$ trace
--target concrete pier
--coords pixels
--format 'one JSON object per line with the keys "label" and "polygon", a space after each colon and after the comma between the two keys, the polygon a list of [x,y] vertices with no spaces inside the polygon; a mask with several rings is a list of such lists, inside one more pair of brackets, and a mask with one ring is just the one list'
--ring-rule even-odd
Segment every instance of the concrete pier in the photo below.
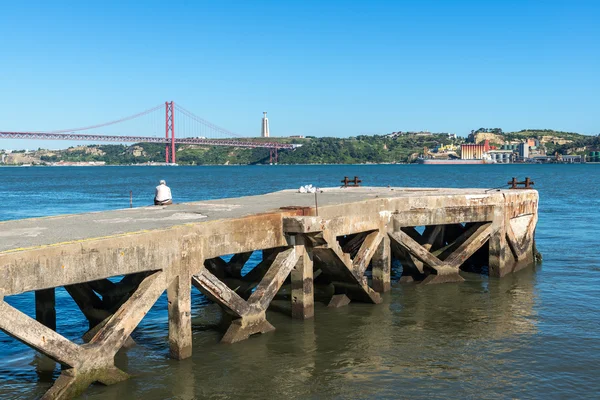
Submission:
{"label": "concrete pier", "polygon": [[[221,307],[227,325],[221,342],[234,343],[276,329],[267,319],[267,309],[276,309],[275,299],[289,301],[289,307],[277,307],[297,319],[313,318],[315,300],[337,308],[355,301],[379,304],[382,294],[390,290],[391,259],[398,259],[402,267],[402,281],[423,284],[462,282],[464,272],[486,273],[497,278],[534,263],[534,234],[537,221],[538,193],[530,189],[508,190],[356,187],[323,189],[318,195],[318,216],[314,194],[302,194],[292,190],[256,196],[180,204],[4,222],[0,223],[0,329],[63,365],[62,373],[44,399],[69,399],[82,393],[91,383],[114,384],[129,377],[113,364],[116,352],[134,343],[130,335],[164,291],[168,292],[169,352],[174,359],[184,359],[192,355],[191,291],[193,286]],[[85,344],[76,344],[56,332],[55,289],[64,286],[89,322],[89,331],[81,333]],[[4,297],[35,291],[35,320],[6,303]],[[242,269],[254,251],[262,251],[262,262],[243,275]]]}

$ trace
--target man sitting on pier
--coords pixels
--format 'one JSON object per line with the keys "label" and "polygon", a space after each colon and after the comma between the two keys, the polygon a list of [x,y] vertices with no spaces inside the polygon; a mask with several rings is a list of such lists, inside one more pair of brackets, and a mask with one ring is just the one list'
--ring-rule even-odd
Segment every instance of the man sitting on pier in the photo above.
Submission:
{"label": "man sitting on pier", "polygon": [[166,184],[166,180],[160,180],[159,184],[156,188],[154,203],[156,205],[168,205],[172,204],[172,196],[170,188]]}

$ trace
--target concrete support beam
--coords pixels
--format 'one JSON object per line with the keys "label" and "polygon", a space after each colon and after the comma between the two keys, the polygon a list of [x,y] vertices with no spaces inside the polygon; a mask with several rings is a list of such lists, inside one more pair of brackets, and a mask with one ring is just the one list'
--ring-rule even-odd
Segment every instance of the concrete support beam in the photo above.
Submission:
{"label": "concrete support beam", "polygon": [[391,288],[391,249],[389,236],[385,235],[380,242],[374,254],[371,262],[372,264],[372,286],[375,291],[381,293],[388,292]]}
{"label": "concrete support beam", "polygon": [[452,268],[445,268],[443,261],[442,261],[436,257],[427,250],[411,237],[403,231],[401,230],[395,232],[390,232],[390,237],[417,259],[438,272],[438,274],[451,273],[457,272]]}
{"label": "concrete support beam", "polygon": [[299,319],[308,319],[314,317],[314,294],[313,269],[312,248],[306,246],[307,240],[301,235],[292,236],[295,251],[299,256],[298,260],[291,272],[291,284],[292,290],[291,294],[292,304],[292,318]]}
{"label": "concrete support beam", "polygon": [[[382,301],[380,295],[368,286],[367,279],[364,275],[364,271],[369,264],[373,256],[382,237],[378,231],[370,233],[366,238],[358,252],[354,262],[348,253],[344,253],[336,238],[335,234],[327,229],[322,232],[318,233],[325,242],[325,245],[314,247],[315,259],[319,261],[319,266],[331,279],[334,285],[336,294],[344,294],[351,299],[379,304]],[[329,222],[325,225],[329,226]]]}
{"label": "concrete support beam", "polygon": [[493,228],[491,223],[485,223],[476,228],[471,235],[466,238],[450,256],[444,260],[445,264],[458,268],[489,240]]}
{"label": "concrete support beam", "polygon": [[357,253],[360,248],[362,243],[369,232],[361,232],[351,236],[353,237],[342,245],[343,253],[347,253],[354,257]]}
{"label": "concrete support beam", "polygon": [[537,214],[526,215],[520,217],[530,217],[530,220],[521,239],[519,239],[516,235],[512,227],[510,215],[506,212],[504,225],[506,230],[507,241],[515,259],[520,262],[528,259],[532,259],[535,228],[537,224]]}
{"label": "concrete support beam", "polygon": [[495,277],[502,277],[513,270],[514,264],[508,243],[506,237],[506,222],[507,222],[505,206],[499,206],[494,208],[494,216],[492,222],[492,233],[489,242],[489,275]]}
{"label": "concrete support beam", "polygon": [[350,213],[344,216],[339,216],[332,218],[326,218],[314,216],[305,216],[285,217],[283,220],[283,231],[289,234],[298,233],[316,233],[324,231],[328,231],[337,236],[352,234],[359,232],[373,231],[380,228],[382,218],[378,215],[371,215],[367,217],[363,215]]}
{"label": "concrete support beam", "polygon": [[241,278],[242,275],[241,272],[245,264],[251,256],[253,252],[245,252],[243,253],[235,254],[227,264],[226,269],[227,273],[232,277],[237,278]]}
{"label": "concrete support beam", "polygon": [[216,277],[205,268],[192,277],[193,284],[210,298],[224,308],[235,318],[222,339],[222,343],[234,343],[243,340],[256,333],[265,333],[275,329],[266,319],[266,310],[285,280],[297,264],[301,255],[297,254],[296,248],[292,247],[277,254],[272,264],[248,300],[246,301],[227,285]]}
{"label": "concrete support beam", "polygon": [[79,371],[75,368],[63,370],[61,374],[50,389],[45,393],[41,400],[65,400],[75,398],[85,391],[89,386],[95,382],[99,382],[105,385],[112,385],[128,379],[129,375],[114,366],[109,366],[104,368],[90,371]]}
{"label": "concrete support beam", "polygon": [[273,263],[248,300],[248,304],[262,310],[266,310],[269,304],[273,299],[275,295],[291,272],[298,260],[299,256],[296,252],[296,248],[291,248],[278,254]]}
{"label": "concrete support beam", "polygon": [[79,359],[80,347],[41,323],[33,319],[5,302],[0,302],[0,329],[8,334],[45,355],[67,367],[74,367],[79,365]]}
{"label": "concrete support beam", "polygon": [[158,271],[149,276],[142,281],[135,292],[131,296],[110,318],[106,325],[91,339],[90,344],[96,344],[101,343],[105,353],[113,357],[122,346],[131,333],[154,304],[166,289],[165,276],[164,272]]}
{"label": "concrete support beam", "polygon": [[267,321],[264,312],[232,321],[229,327],[221,340],[222,343],[233,344],[247,339],[251,336],[257,334],[262,334],[274,331],[275,327]]}
{"label": "concrete support beam", "polygon": [[422,245],[416,241],[409,235],[401,230],[389,233],[390,237],[413,256],[434,270],[437,274],[431,274],[422,282],[426,284],[433,283],[460,282],[464,280],[459,274],[460,266],[480,248],[481,248],[490,237],[493,228],[492,223],[475,224],[462,235],[458,238],[456,242],[447,247],[454,251],[442,260],[431,253]]}
{"label": "concrete support beam", "polygon": [[266,249],[262,251],[262,261],[251,270],[245,275],[240,279],[247,284],[241,289],[245,289],[242,297],[248,299],[251,293],[249,292],[264,275],[268,269],[272,264],[279,253],[287,249],[287,247],[277,247],[279,248]]}
{"label": "concrete support beam", "polygon": [[181,274],[173,278],[167,289],[169,324],[169,345],[171,358],[179,360],[187,358],[192,355],[192,335],[191,312],[191,275],[186,271],[182,271]]}
{"label": "concrete support beam", "polygon": [[339,308],[348,305],[351,301],[349,297],[344,294],[337,294],[332,296],[327,306],[327,307],[332,308]]}
{"label": "concrete support beam", "polygon": [[99,324],[105,319],[110,316],[110,312],[104,309],[102,300],[99,298],[88,283],[84,283],[80,284],[68,285],[64,288],[71,296],[82,312],[88,321],[90,330]]}
{"label": "concrete support beam", "polygon": [[168,311],[169,325],[169,345],[171,358],[179,360],[187,358],[192,355],[192,334],[191,311],[191,296],[192,274],[198,270],[205,269],[204,264],[204,259],[201,251],[195,244],[193,240],[187,240],[182,243],[180,251],[181,255],[180,259],[173,263],[168,270],[170,281],[167,288]]}
{"label": "concrete support beam", "polygon": [[353,267],[355,274],[359,276],[363,276],[371,261],[384,235],[379,232],[380,231],[375,231],[366,236],[356,256],[352,261]]}
{"label": "concrete support beam", "polygon": [[394,230],[396,231],[403,227],[409,227],[435,225],[443,225],[456,223],[475,222],[483,222],[492,220],[494,207],[493,205],[474,205],[470,206],[437,207],[404,211],[399,212],[393,215],[394,223]]}
{"label": "concrete support beam", "polygon": [[436,225],[434,226],[427,226],[423,234],[424,242],[423,247],[430,251],[439,247],[441,247],[444,233],[445,227],[444,225]]}
{"label": "concrete support beam", "polygon": [[200,270],[197,274],[192,277],[192,284],[206,296],[224,308],[237,317],[241,317],[248,313],[248,303],[225,283],[220,280],[206,268]]}
{"label": "concrete support beam", "polygon": [[226,276],[227,264],[221,257],[214,258],[205,260],[204,266],[214,275],[219,279],[224,279]]}
{"label": "concrete support beam", "polygon": [[[87,345],[78,346],[56,334],[53,340],[58,340],[62,343],[61,347],[69,352],[58,355],[46,354],[60,362],[72,367],[64,370],[42,399],[69,399],[78,396],[92,383],[97,382],[107,385],[113,384],[127,379],[129,375],[114,366],[114,357],[143,317],[165,290],[165,277],[163,272],[159,271],[152,274],[144,279],[133,294],[109,319]],[[44,344],[27,342],[24,338],[19,338],[37,349],[43,348]],[[42,336],[42,342],[48,342],[48,337]]]}

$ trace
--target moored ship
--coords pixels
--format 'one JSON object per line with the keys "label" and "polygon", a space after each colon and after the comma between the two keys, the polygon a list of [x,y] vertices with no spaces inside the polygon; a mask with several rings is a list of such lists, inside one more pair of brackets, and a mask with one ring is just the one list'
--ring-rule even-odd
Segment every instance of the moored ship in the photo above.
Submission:
{"label": "moored ship", "polygon": [[494,160],[488,159],[442,159],[424,158],[420,157],[417,159],[417,163],[422,164],[442,165],[461,164],[493,164],[497,163]]}

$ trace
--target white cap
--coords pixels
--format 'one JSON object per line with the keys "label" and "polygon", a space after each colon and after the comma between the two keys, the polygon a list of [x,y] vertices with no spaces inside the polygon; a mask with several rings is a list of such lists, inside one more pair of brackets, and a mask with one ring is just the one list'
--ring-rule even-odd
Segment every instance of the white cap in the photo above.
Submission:
{"label": "white cap", "polygon": [[159,184],[164,185],[162,184],[166,185],[166,181],[164,180],[160,180]]}

